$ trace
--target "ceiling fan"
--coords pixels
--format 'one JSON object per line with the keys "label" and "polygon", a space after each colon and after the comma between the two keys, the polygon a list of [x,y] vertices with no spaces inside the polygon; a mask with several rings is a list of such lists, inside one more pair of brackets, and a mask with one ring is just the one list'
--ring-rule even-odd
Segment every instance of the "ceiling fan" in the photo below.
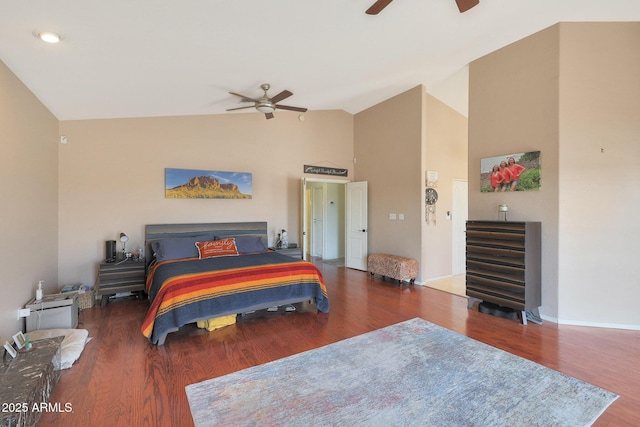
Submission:
{"label": "ceiling fan", "polygon": [[[381,12],[384,8],[390,4],[394,0],[377,0],[366,12],[366,14],[375,15]],[[458,7],[460,13],[463,13],[480,3],[479,0],[455,0]]]}
{"label": "ceiling fan", "polygon": [[266,119],[271,119],[274,117],[273,112],[277,109],[301,112],[306,112],[307,108],[296,107],[278,104],[281,101],[293,95],[293,93],[287,90],[284,90],[271,98],[270,99],[267,93],[270,88],[270,84],[265,83],[260,86],[264,93],[260,98],[254,98],[229,91],[229,94],[242,98],[240,102],[253,102],[253,105],[227,109],[227,111],[231,111],[250,108],[254,108],[258,111],[265,114]]}

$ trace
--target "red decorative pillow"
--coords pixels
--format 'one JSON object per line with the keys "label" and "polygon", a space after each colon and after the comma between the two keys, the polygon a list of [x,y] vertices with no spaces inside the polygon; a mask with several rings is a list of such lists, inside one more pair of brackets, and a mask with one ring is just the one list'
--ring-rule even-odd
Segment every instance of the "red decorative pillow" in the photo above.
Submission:
{"label": "red decorative pillow", "polygon": [[195,242],[198,249],[200,259],[221,256],[234,256],[239,254],[233,237],[225,239],[201,242]]}

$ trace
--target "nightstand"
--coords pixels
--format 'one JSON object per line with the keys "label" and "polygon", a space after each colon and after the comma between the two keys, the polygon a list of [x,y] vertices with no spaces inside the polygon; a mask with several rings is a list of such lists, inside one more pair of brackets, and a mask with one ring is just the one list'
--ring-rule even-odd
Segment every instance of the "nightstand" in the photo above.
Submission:
{"label": "nightstand", "polygon": [[77,327],[79,307],[78,304],[78,292],[69,292],[49,295],[44,295],[40,301],[32,300],[24,306],[30,310],[30,314],[26,319],[26,331],[29,332],[42,329],[54,329],[58,328],[67,329],[73,329]]}
{"label": "nightstand", "polygon": [[97,287],[96,291],[98,296],[101,297],[101,306],[105,306],[109,296],[124,292],[144,292],[145,288],[145,262],[135,262],[131,260],[123,262],[112,262],[114,263],[102,262],[99,265]]}
{"label": "nightstand", "polygon": [[302,259],[302,248],[296,247],[292,248],[279,248],[275,249],[277,253],[279,253],[298,259]]}

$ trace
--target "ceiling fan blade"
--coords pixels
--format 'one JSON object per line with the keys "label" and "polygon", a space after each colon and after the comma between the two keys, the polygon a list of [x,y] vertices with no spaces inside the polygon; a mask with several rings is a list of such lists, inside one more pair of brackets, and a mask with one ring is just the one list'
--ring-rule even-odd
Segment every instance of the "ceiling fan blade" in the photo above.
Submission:
{"label": "ceiling fan blade", "polygon": [[297,107],[282,105],[277,104],[275,107],[277,109],[294,111],[301,112],[306,112],[307,110],[307,108]]}
{"label": "ceiling fan blade", "polygon": [[241,102],[258,102],[258,100],[252,98],[247,96],[232,92],[230,92],[228,93],[239,97],[242,98]]}
{"label": "ceiling fan blade", "polygon": [[463,13],[470,9],[479,4],[479,0],[456,0],[456,3],[459,9],[460,13]]}
{"label": "ceiling fan blade", "polygon": [[393,0],[377,0],[370,8],[366,10],[366,14],[372,15],[376,15],[381,12],[384,8],[390,4]]}
{"label": "ceiling fan blade", "polygon": [[281,101],[293,95],[293,93],[287,90],[283,90],[283,91],[271,98],[271,102],[275,104],[276,103]]}
{"label": "ceiling fan blade", "polygon": [[255,105],[250,105],[252,106],[247,106],[232,108],[225,110],[228,111],[240,110],[242,109],[255,108]]}
{"label": "ceiling fan blade", "polygon": [[270,119],[274,118],[274,114],[272,113],[265,113],[265,115],[266,119]]}

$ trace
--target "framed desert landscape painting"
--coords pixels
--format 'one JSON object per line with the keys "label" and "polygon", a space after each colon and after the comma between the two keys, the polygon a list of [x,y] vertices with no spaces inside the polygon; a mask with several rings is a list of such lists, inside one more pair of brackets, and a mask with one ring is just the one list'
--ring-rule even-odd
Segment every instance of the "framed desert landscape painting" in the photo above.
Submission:
{"label": "framed desert landscape painting", "polygon": [[508,192],[519,191],[540,190],[541,184],[541,172],[540,151],[533,151],[531,152],[525,152],[508,154],[485,158],[481,159],[481,175],[480,179],[481,187],[481,192]]}
{"label": "framed desert landscape painting", "polygon": [[165,198],[200,198],[223,199],[252,199],[252,174],[244,172],[232,172],[205,170],[185,169],[165,168]]}

